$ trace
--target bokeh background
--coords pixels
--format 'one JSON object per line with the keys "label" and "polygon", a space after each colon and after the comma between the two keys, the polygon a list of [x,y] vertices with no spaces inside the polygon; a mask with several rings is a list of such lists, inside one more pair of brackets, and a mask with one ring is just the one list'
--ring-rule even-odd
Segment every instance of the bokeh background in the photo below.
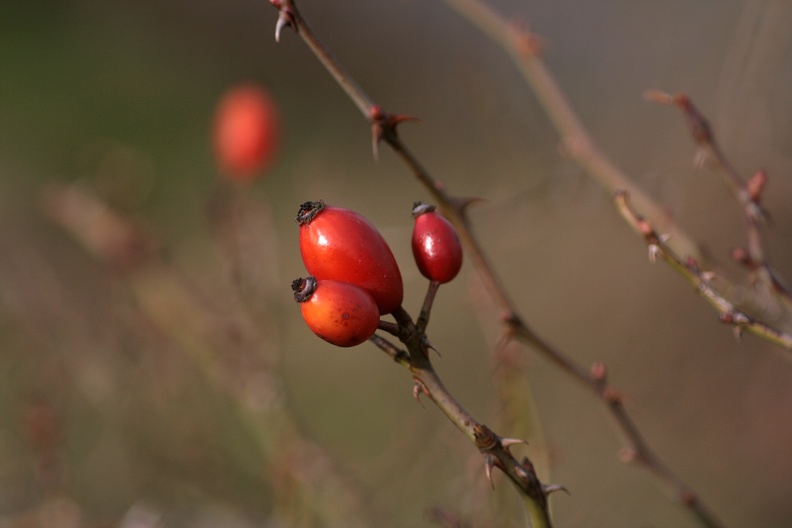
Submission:
{"label": "bokeh background", "polygon": [[[0,28],[0,526],[427,526],[426,508],[444,506],[476,525],[521,526],[524,522],[511,485],[496,472],[494,493],[485,478],[480,455],[430,404],[416,405],[409,375],[369,344],[343,351],[321,342],[305,328],[287,286],[303,274],[293,217],[300,202],[314,198],[358,210],[380,227],[402,266],[408,311],[419,308],[426,283],[412,265],[409,244],[411,203],[428,197],[387,148],[373,161],[368,125],[294,34],[286,30],[279,45],[272,39],[277,14],[265,1],[63,1],[5,3]],[[729,526],[789,526],[792,516],[792,363],[788,353],[748,336],[739,343],[705,303],[666,266],[649,264],[645,246],[618,217],[607,195],[561,152],[555,132],[506,55],[442,2],[411,0],[330,2],[303,0],[301,11],[368,93],[387,109],[420,117],[400,130],[428,169],[454,193],[484,198],[471,212],[474,226],[525,318],[538,332],[584,365],[603,360],[651,445]],[[747,285],[749,280],[728,258],[729,248],[745,243],[740,211],[718,174],[693,168],[693,147],[678,112],[643,100],[646,88],[687,92],[710,119],[725,151],[743,175],[764,168],[771,178],[764,203],[774,218],[766,239],[770,259],[782,273],[792,271],[792,8],[786,1],[501,1],[491,5],[544,37],[547,64],[601,148],[716,257],[720,271]],[[696,526],[647,472],[619,463],[620,438],[600,401],[531,351],[518,348],[523,364],[528,447],[544,481],[562,483],[572,494],[552,498],[557,526]],[[466,264],[459,279],[441,289],[430,329],[439,371],[460,401],[485,423],[498,424],[498,388],[491,353],[498,336],[497,316]],[[283,137],[277,165],[252,186],[238,189],[220,182],[209,142],[214,106],[224,90],[244,80],[265,85],[279,105]],[[101,240],[119,233],[141,243],[92,251],[74,230]],[[782,325],[778,307],[765,306],[761,316]],[[52,220],[63,215],[80,220],[70,231]],[[126,265],[143,254],[143,265]]]}

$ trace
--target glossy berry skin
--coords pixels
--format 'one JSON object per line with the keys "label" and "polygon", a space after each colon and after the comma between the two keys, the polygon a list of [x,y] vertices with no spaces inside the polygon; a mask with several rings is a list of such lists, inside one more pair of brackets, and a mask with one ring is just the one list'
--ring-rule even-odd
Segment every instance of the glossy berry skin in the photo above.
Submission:
{"label": "glossy berry skin", "polygon": [[279,131],[276,105],[267,92],[261,87],[251,84],[244,84],[231,89],[222,96],[216,110],[213,133],[213,144],[217,161],[223,177],[238,183],[248,183],[258,178],[273,162],[279,141]]}
{"label": "glossy berry skin", "polygon": [[416,203],[413,210],[415,220],[411,243],[414,256],[417,266],[422,274],[430,280],[440,283],[447,283],[456,277],[461,268],[463,259],[463,251],[459,238],[453,225],[436,211],[434,206]]}
{"label": "glossy berry skin", "polygon": [[374,299],[381,314],[388,314],[400,307],[403,299],[403,282],[398,265],[387,243],[377,229],[361,215],[348,209],[328,206],[322,202],[305,202],[299,209],[297,220],[300,225],[300,250],[304,264],[309,273],[320,280],[332,279],[350,283],[365,289]]}
{"label": "glossy berry skin", "polygon": [[303,318],[312,332],[325,341],[340,347],[351,347],[363,343],[375,333],[379,320],[379,311],[371,295],[363,289],[349,283],[332,280],[317,280],[311,276],[306,279],[297,279],[292,284],[295,296],[300,305]]}

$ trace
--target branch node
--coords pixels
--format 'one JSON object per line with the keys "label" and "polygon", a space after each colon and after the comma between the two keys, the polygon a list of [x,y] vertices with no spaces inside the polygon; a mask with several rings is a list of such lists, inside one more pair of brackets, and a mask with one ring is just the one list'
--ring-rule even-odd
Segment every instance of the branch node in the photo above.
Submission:
{"label": "branch node", "polygon": [[711,145],[713,142],[711,127],[709,122],[698,110],[693,104],[690,98],[685,94],[681,93],[673,96],[673,103],[682,110],[685,116],[690,134],[696,143],[700,145]]}
{"label": "branch node", "polygon": [[750,317],[743,313],[738,311],[731,311],[720,314],[719,320],[724,323],[732,326],[732,330],[735,338],[737,341],[741,341],[745,329],[750,327],[752,321]]}
{"label": "branch node", "polygon": [[512,25],[511,28],[514,41],[514,46],[518,53],[520,55],[524,57],[537,57],[543,52],[545,45],[542,38],[528,30],[522,27],[516,25]]}
{"label": "branch node", "polygon": [[606,402],[610,404],[619,404],[623,403],[624,396],[621,392],[611,387],[604,387],[601,393]]}
{"label": "branch node", "polygon": [[750,255],[747,249],[743,247],[735,247],[731,249],[730,253],[732,260],[741,265],[749,271],[754,271],[758,268],[758,264]]}
{"label": "branch node", "polygon": [[476,447],[482,452],[491,450],[497,446],[499,439],[495,433],[484,424],[476,423],[473,432]]}
{"label": "branch node", "polygon": [[684,265],[689,271],[697,276],[701,276],[701,270],[699,264],[697,260],[691,256],[689,256],[684,260]]}
{"label": "branch node", "polygon": [[634,448],[630,447],[624,447],[619,452],[619,458],[621,462],[626,463],[635,463],[638,459],[638,453]]}
{"label": "branch node", "polygon": [[724,312],[726,313],[721,314],[719,318],[721,322],[739,327],[745,327],[749,326],[752,322],[749,316],[741,312],[737,311]]}
{"label": "branch node", "polygon": [[686,490],[679,494],[679,499],[682,503],[688,507],[694,506],[698,501],[698,497],[692,490]]}
{"label": "branch node", "polygon": [[389,142],[393,141],[398,137],[397,130],[397,125],[405,121],[417,121],[417,118],[400,114],[392,114],[387,112],[379,105],[373,105],[369,111],[369,121],[371,122],[372,134],[372,146],[374,159],[378,161],[378,145],[383,139]]}

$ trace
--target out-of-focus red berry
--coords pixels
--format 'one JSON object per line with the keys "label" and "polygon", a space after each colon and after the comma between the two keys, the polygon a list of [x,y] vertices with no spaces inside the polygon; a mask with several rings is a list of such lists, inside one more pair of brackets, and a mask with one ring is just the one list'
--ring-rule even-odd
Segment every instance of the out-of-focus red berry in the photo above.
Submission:
{"label": "out-of-focus red berry", "polygon": [[454,226],[436,211],[434,206],[420,203],[415,203],[412,213],[415,221],[412,239],[412,248],[416,263],[421,273],[428,279],[441,283],[446,283],[455,278],[461,268],[463,259],[463,250]]}
{"label": "out-of-focus red berry", "polygon": [[243,84],[231,89],[224,94],[218,104],[214,120],[213,139],[215,153],[222,176],[235,182],[248,183],[258,178],[272,163],[275,157],[279,141],[278,115],[276,105],[268,93],[262,88],[253,84]]}
{"label": "out-of-focus red berry", "polygon": [[313,276],[305,279],[297,279],[292,283],[295,299],[300,305],[303,318],[310,329],[320,338],[339,347],[351,347],[363,343],[375,333],[379,320],[379,310],[371,295],[364,289],[349,283],[332,280],[316,280]]}

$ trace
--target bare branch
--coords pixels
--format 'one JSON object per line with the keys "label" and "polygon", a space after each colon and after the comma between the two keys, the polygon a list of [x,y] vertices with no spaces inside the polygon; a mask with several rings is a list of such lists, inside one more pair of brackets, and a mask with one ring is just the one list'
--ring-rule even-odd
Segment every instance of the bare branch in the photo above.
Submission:
{"label": "bare branch", "polygon": [[[510,336],[538,351],[557,366],[590,388],[606,402],[619,427],[627,436],[637,460],[654,475],[671,485],[676,495],[704,526],[715,528],[722,526],[708,509],[697,499],[697,495],[663,464],[648,446],[612,389],[604,392],[601,380],[594,380],[589,371],[534,333],[522,319],[494,272],[471,229],[464,210],[469,201],[454,197],[440,186],[398,136],[396,126],[401,120],[374,104],[321,45],[292,2],[273,0],[273,4],[280,9],[287,7],[295,22],[295,28],[324,65],[333,60],[328,70],[372,124],[375,144],[383,139],[407,166],[455,226],[472,262],[489,294],[502,312],[502,321]],[[564,144],[573,157],[586,168],[607,190],[629,189],[639,197],[643,208],[675,234],[676,242],[689,254],[698,254],[695,244],[672,224],[657,206],[637,188],[608,160],[595,147],[538,56],[538,41],[526,32],[516,31],[479,2],[446,0],[500,42],[510,53],[541,100],[562,135]],[[429,361],[425,344],[416,330],[413,336],[404,335],[400,338],[410,351],[411,365],[417,391],[427,394],[455,425],[483,451],[489,476],[492,467],[498,466],[508,475],[527,501],[526,505],[536,526],[550,526],[545,506],[536,494],[535,483],[526,468],[510,456],[497,435],[475,420],[453,399],[437,376]],[[407,313],[395,313],[401,328],[415,328]],[[484,440],[491,435],[496,439],[490,448],[483,449]]]}
{"label": "bare branch", "polygon": [[717,277],[712,273],[701,270],[698,263],[692,258],[683,260],[666,244],[667,237],[658,234],[652,225],[635,211],[629,201],[629,195],[625,192],[618,192],[615,197],[615,203],[624,218],[645,240],[649,248],[650,259],[654,261],[660,259],[664,261],[682,276],[718,313],[721,321],[732,326],[738,337],[746,331],[792,352],[792,336],[752,318],[740,310],[724,296],[720,292],[712,282]]}
{"label": "bare branch", "polygon": [[767,291],[778,297],[785,305],[788,310],[792,309],[792,294],[779,279],[777,274],[767,260],[761,229],[767,222],[769,215],[761,205],[761,199],[767,183],[767,175],[763,170],[756,171],[747,181],[743,178],[728,159],[717,142],[708,120],[696,107],[686,94],[676,94],[672,95],[657,91],[651,91],[646,94],[649,100],[678,107],[685,117],[690,133],[699,150],[696,155],[697,165],[711,165],[722,174],[740,206],[745,220],[747,241],[744,254],[739,251],[733,254],[741,264],[754,273],[760,282],[766,286]]}

